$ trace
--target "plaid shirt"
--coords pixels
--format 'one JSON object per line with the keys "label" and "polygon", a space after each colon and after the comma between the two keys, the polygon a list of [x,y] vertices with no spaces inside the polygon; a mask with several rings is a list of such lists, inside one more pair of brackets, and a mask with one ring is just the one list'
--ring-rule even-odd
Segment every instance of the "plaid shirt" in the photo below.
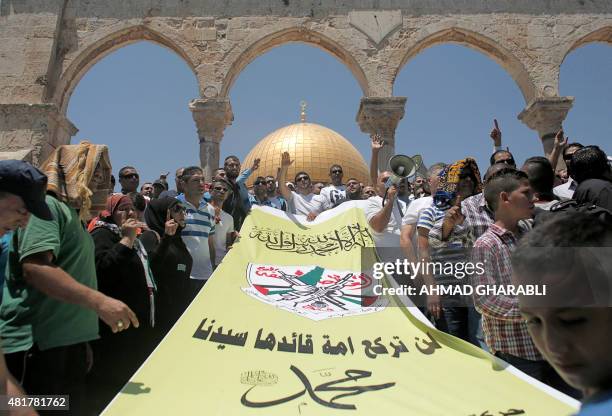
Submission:
{"label": "plaid shirt", "polygon": [[[534,344],[528,332],[527,325],[521,318],[517,297],[501,295],[488,295],[478,296],[475,290],[474,299],[476,308],[482,315],[482,324],[486,342],[493,352],[499,351],[525,359],[534,361],[543,359]],[[512,268],[511,263],[511,254],[517,246],[517,237],[511,232],[492,223],[488,229],[475,243],[473,254],[473,263],[484,263],[485,274],[480,275],[472,274],[473,285],[497,286],[502,285],[511,285]],[[524,233],[519,231],[519,237]]]}
{"label": "plaid shirt", "polygon": [[477,239],[484,234],[487,229],[493,222],[494,214],[486,205],[486,203],[483,192],[465,199],[461,204],[461,212],[465,217],[464,225],[469,228],[470,228],[475,239]]}
{"label": "plaid shirt", "polygon": [[[447,240],[455,236],[461,238],[464,242],[466,247],[471,247],[473,242],[485,233],[489,227],[494,221],[494,213],[486,206],[486,202],[483,193],[479,193],[464,200],[461,204],[461,211],[465,218],[463,224],[455,226]],[[430,245],[434,239],[434,245],[437,241],[442,242],[447,241],[442,239],[442,220],[430,230]],[[529,231],[532,227],[532,220],[521,220],[518,227],[524,232]],[[469,230],[470,236],[466,237]]]}

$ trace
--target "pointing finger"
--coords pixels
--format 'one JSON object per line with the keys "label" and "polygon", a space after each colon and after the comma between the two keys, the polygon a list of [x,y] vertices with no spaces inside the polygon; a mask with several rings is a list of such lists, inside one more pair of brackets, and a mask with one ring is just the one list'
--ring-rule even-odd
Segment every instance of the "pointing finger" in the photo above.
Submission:
{"label": "pointing finger", "polygon": [[494,121],[494,125],[497,130],[499,130],[499,127],[498,122],[495,118],[493,121]]}

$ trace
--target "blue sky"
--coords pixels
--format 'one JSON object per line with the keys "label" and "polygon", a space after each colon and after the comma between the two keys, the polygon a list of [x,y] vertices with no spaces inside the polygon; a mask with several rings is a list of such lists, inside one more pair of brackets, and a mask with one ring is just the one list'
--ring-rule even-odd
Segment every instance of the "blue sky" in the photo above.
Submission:
{"label": "blue sky", "polygon": [[[114,174],[123,165],[134,165],[141,174],[141,182],[155,180],[161,172],[199,163],[199,149],[195,124],[188,108],[188,101],[199,96],[195,75],[179,56],[167,49],[149,42],[139,42],[117,50],[93,66],[79,82],[69,103],[68,118],[80,129],[72,143],[85,139],[109,145]],[[519,164],[530,156],[544,153],[537,134],[519,121],[516,116],[526,107],[517,85],[501,67],[481,53],[459,45],[439,45],[421,52],[403,68],[395,83],[394,95],[407,97],[406,112],[396,131],[396,153],[422,154],[426,164],[442,161],[448,162],[474,155],[482,170],[486,169],[493,145],[488,135],[496,117],[503,132],[504,145],[509,146]],[[235,121],[226,129],[221,148],[221,156],[236,154],[242,159],[256,143],[273,130],[299,121],[299,101],[308,101],[308,121],[327,126],[348,138],[369,162],[369,137],[360,131],[355,119],[362,93],[350,71],[330,54],[306,44],[290,44],[278,47],[259,57],[243,70],[230,92]],[[560,94],[575,96],[576,100],[564,124],[565,131],[572,141],[598,145],[612,155],[612,47],[602,44],[589,44],[572,52],[561,67]]]}

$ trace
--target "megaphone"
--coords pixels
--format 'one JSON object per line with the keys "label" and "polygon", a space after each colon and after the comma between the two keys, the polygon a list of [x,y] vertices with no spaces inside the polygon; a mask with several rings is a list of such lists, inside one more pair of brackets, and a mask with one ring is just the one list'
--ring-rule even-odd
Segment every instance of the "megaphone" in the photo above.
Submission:
{"label": "megaphone", "polygon": [[417,155],[412,156],[413,161],[414,161],[417,166],[417,168],[415,174],[419,174],[421,176],[425,178],[427,177],[427,168],[424,164],[422,158],[422,156],[417,154]]}
{"label": "megaphone", "polygon": [[391,172],[391,176],[388,179],[385,185],[388,188],[393,185],[398,185],[402,179],[412,176],[417,172],[418,166],[413,159],[408,156],[404,155],[395,155],[390,159],[389,164],[389,171]]}

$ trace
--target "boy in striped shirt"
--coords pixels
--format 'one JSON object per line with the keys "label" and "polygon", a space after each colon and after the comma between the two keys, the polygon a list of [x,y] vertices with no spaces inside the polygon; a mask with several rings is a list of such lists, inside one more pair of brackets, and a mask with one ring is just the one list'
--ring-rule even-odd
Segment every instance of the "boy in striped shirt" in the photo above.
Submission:
{"label": "boy in striped shirt", "polygon": [[182,238],[193,260],[191,275],[195,287],[201,287],[210,276],[216,266],[214,262],[215,256],[215,249],[213,237],[215,230],[214,216],[209,212],[214,212],[214,208],[209,210],[208,204],[203,198],[205,190],[205,181],[202,169],[196,165],[185,169],[181,177],[184,193],[176,196],[186,207],[185,228],[182,232]]}

